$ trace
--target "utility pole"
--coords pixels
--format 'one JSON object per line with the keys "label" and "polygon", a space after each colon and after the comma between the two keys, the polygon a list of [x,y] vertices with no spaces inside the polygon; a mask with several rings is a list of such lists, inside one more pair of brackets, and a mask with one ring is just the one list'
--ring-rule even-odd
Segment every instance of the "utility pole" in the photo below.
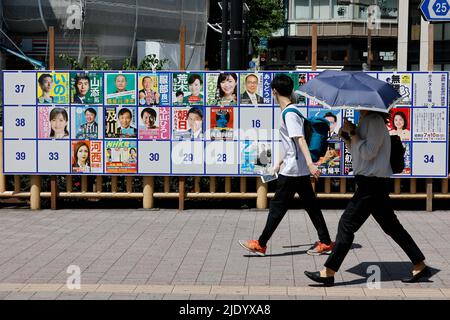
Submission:
{"label": "utility pole", "polygon": [[228,0],[222,0],[222,36],[221,57],[221,69],[223,70],[227,70],[228,68],[228,32],[229,27],[228,20]]}
{"label": "utility pole", "polygon": [[230,46],[230,69],[235,70],[242,70],[244,52],[243,51],[244,42],[243,35],[243,0],[231,0],[231,23]]}

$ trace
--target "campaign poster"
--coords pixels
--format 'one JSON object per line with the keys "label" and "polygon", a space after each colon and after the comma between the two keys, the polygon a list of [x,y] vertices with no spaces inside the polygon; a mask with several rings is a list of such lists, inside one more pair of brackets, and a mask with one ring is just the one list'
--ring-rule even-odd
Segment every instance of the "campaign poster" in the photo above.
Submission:
{"label": "campaign poster", "polygon": [[260,175],[267,174],[272,166],[272,147],[270,142],[262,142],[246,140],[245,141],[241,141],[240,150],[241,157],[240,162],[240,174],[256,174]]}
{"label": "campaign poster", "polygon": [[105,97],[105,104],[112,105],[136,105],[136,73],[105,73],[106,92]]}
{"label": "campaign poster", "polygon": [[350,109],[344,109],[343,108],[342,113],[343,120],[346,119],[356,125],[359,123],[360,114],[358,110]]}
{"label": "campaign poster", "polygon": [[37,96],[38,94],[37,103],[40,104],[69,104],[69,73],[63,72],[37,72]]}
{"label": "campaign poster", "polygon": [[137,138],[136,115],[136,108],[132,107],[105,107],[105,138]]}
{"label": "campaign poster", "polygon": [[448,73],[414,73],[414,106],[441,107],[447,106],[448,78]]}
{"label": "campaign poster", "polygon": [[79,106],[71,108],[76,111],[73,113],[75,120],[75,127],[72,129],[75,130],[75,139],[96,139],[100,138],[99,133],[99,121],[102,121],[102,114],[99,113],[100,108],[96,106]]}
{"label": "campaign poster", "polygon": [[210,107],[210,140],[222,140],[224,141],[229,140],[233,140],[234,122],[234,109],[231,107]]}
{"label": "campaign poster", "polygon": [[297,80],[294,84],[294,89],[295,103],[300,106],[306,106],[307,104],[307,98],[301,94],[300,93],[301,88],[307,81],[307,73],[297,73]]}
{"label": "campaign poster", "polygon": [[405,153],[404,157],[405,163],[405,167],[401,174],[405,174],[407,175],[411,174],[411,167],[412,169],[411,162],[411,144],[409,143],[403,143],[403,145],[405,148]]}
{"label": "campaign poster", "polygon": [[68,139],[70,133],[69,108],[40,106],[38,108],[38,138],[45,139],[45,138],[54,139]]}
{"label": "campaign poster", "polygon": [[103,74],[94,72],[80,72],[76,73],[72,72],[70,75],[71,95],[71,104],[103,104]]}
{"label": "campaign poster", "polygon": [[406,108],[392,108],[389,113],[389,121],[387,124],[388,130],[390,135],[398,135],[402,141],[411,141],[411,131],[410,110],[412,109]]}
{"label": "campaign poster", "polygon": [[137,141],[132,141],[120,140],[110,141],[105,141],[105,167],[106,173],[120,173],[124,174],[137,172]]}
{"label": "campaign poster", "polygon": [[412,73],[378,73],[378,79],[386,82],[389,84],[398,92],[402,99],[402,100],[396,103],[399,105],[412,105]]}
{"label": "campaign poster", "polygon": [[327,150],[324,156],[319,158],[319,159],[315,164],[320,171],[322,175],[335,176],[333,175],[339,176],[341,173],[341,143],[337,142],[332,142],[328,144]]}
{"label": "campaign poster", "polygon": [[138,73],[138,96],[139,106],[149,106],[162,105],[169,106],[169,75],[166,73]]}
{"label": "campaign poster", "polygon": [[334,110],[327,109],[323,108],[319,108],[315,107],[317,108],[309,108],[308,111],[308,117],[312,117],[313,116],[321,118],[323,118],[329,121],[330,125],[330,130],[328,135],[328,139],[331,141],[338,141],[339,139],[338,133],[340,128],[341,128],[341,110],[338,109]]}
{"label": "campaign poster", "polygon": [[103,141],[96,141],[82,140],[80,141],[72,141],[72,172],[77,173],[103,173],[103,162],[102,157]]}
{"label": "campaign poster", "polygon": [[240,98],[240,105],[244,106],[248,105],[253,106],[261,105],[271,103],[264,100],[263,96],[263,92],[264,74],[262,73],[240,73],[240,88],[239,92]]}
{"label": "campaign poster", "polygon": [[342,144],[344,145],[344,152],[343,156],[344,166],[344,175],[353,175],[352,158],[352,157],[351,153],[346,144]]}
{"label": "campaign poster", "polygon": [[[311,106],[320,106],[322,105],[313,99],[309,99],[308,103],[310,107]],[[308,81],[318,76],[320,74],[318,73],[308,73],[307,81],[308,79]]]}
{"label": "campaign poster", "polygon": [[176,106],[189,105],[204,105],[204,73],[190,73],[186,72],[184,73],[173,73],[172,84],[172,105]]}
{"label": "campaign poster", "polygon": [[139,139],[145,140],[160,139],[170,139],[170,107],[139,107],[138,110],[139,120],[138,135]]}
{"label": "campaign poster", "polygon": [[173,140],[202,140],[204,136],[205,124],[204,110],[203,107],[196,107],[176,107],[172,108],[172,134]]}
{"label": "campaign poster", "polygon": [[445,141],[448,128],[447,113],[447,109],[441,108],[415,108],[413,112],[413,137],[414,141]]}
{"label": "campaign poster", "polygon": [[206,75],[207,101],[207,105],[216,106],[236,106],[238,101],[238,75],[233,72],[224,72],[220,73],[209,73]]}

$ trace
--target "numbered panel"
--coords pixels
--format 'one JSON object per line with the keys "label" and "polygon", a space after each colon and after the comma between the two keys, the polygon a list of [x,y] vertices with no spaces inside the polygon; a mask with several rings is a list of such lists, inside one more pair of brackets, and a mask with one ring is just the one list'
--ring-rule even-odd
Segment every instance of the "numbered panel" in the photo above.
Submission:
{"label": "numbered panel", "polygon": [[448,123],[447,120],[447,110],[443,108],[421,108],[423,109],[416,108],[413,112],[413,141],[446,141]]}
{"label": "numbered panel", "polygon": [[38,171],[41,173],[69,173],[71,168],[70,167],[71,163],[70,158],[70,141],[47,140],[43,140],[39,141],[38,148]]}
{"label": "numbered panel", "polygon": [[447,96],[448,86],[447,82],[448,74],[446,73],[415,73],[414,76],[414,106],[426,106],[433,107],[431,106],[441,107],[447,105]]}
{"label": "numbered panel", "polygon": [[4,106],[4,138],[36,138],[36,112],[35,108],[15,107],[8,107]]}
{"label": "numbered panel", "polygon": [[177,174],[204,174],[204,163],[203,158],[204,146],[203,142],[199,141],[183,141],[181,142],[172,142],[172,150],[171,154],[172,158],[172,173]]}
{"label": "numbered panel", "polygon": [[36,105],[36,73],[24,73],[26,72],[13,73],[5,72],[4,75],[3,91],[4,97],[4,105]]}
{"label": "numbered panel", "polygon": [[139,141],[138,145],[139,155],[139,173],[170,174],[170,141]]}
{"label": "numbered panel", "polygon": [[4,140],[4,173],[13,173],[15,172],[20,173],[36,173],[36,141],[26,140]]}
{"label": "numbered panel", "polygon": [[222,142],[218,141],[216,142],[207,142],[205,152],[206,170],[206,174],[230,174],[235,175],[239,173],[238,164],[238,142]]}
{"label": "numbered panel", "polygon": [[417,143],[413,145],[412,168],[412,175],[435,176],[447,176],[446,169],[446,151],[447,147],[446,143]]}
{"label": "numbered panel", "polygon": [[273,123],[272,118],[273,118],[272,114],[273,112],[272,108],[258,108],[260,107],[252,108],[244,107],[240,109],[240,140],[272,140],[272,129]]}

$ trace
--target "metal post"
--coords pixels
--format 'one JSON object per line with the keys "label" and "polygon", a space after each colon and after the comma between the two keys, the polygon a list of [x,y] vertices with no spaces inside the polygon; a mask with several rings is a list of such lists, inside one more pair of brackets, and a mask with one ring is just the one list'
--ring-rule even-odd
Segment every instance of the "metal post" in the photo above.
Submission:
{"label": "metal post", "polygon": [[221,69],[223,70],[227,70],[228,68],[227,58],[228,54],[228,31],[229,27],[228,20],[228,0],[222,0],[222,34],[221,55]]}
{"label": "metal post", "polygon": [[242,31],[243,23],[243,0],[232,0],[231,3],[231,22],[230,45],[230,69],[235,70],[242,70],[243,52],[243,35]]}

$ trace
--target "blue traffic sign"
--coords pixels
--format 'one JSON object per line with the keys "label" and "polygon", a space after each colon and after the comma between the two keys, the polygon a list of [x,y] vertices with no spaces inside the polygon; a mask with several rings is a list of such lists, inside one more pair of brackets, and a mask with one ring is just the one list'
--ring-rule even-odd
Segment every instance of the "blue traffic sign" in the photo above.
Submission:
{"label": "blue traffic sign", "polygon": [[420,5],[420,9],[423,16],[425,20],[431,22],[435,22],[450,21],[450,4],[449,0],[423,0]]}

